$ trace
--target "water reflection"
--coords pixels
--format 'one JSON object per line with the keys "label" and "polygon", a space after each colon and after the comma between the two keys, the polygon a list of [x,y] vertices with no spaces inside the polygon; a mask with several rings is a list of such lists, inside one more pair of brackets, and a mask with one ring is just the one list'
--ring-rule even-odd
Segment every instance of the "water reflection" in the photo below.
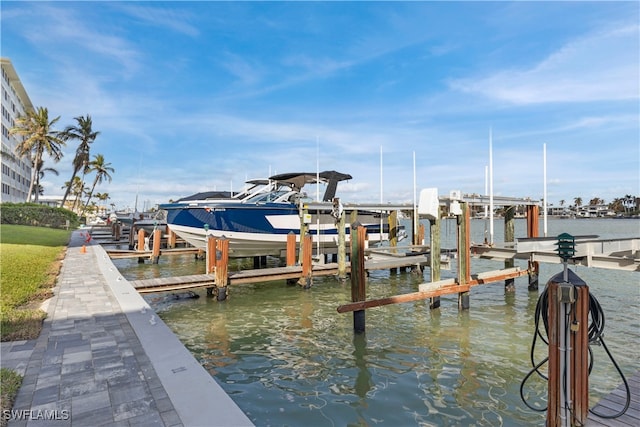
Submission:
{"label": "water reflection", "polygon": [[[519,384],[530,368],[530,351],[534,325],[534,313],[539,293],[527,291],[528,281],[526,277],[516,280],[516,292],[505,293],[503,284],[474,287],[470,296],[471,310],[463,312],[457,310],[457,295],[441,298],[441,309],[429,310],[428,300],[367,310],[366,334],[354,335],[352,316],[336,314],[336,307],[350,300],[350,286],[330,278],[316,278],[310,290],[279,283],[231,286],[229,300],[222,303],[204,297],[184,302],[158,300],[154,305],[160,315],[198,359],[257,425],[423,425],[427,426],[466,425],[544,425],[544,416],[525,407],[519,396]],[[606,342],[627,374],[638,369],[640,331],[637,327],[640,304],[636,273],[614,272],[581,268],[578,273],[597,296],[607,316]],[[428,268],[423,275],[372,272],[367,281],[368,299],[416,291],[419,283],[429,279]],[[205,264],[188,257],[174,264],[162,258],[157,273],[149,273],[153,266],[132,264],[124,277],[133,278],[153,274],[194,274]],[[620,381],[600,350],[596,349],[596,365],[590,381],[595,387],[595,395],[614,389]],[[537,380],[528,385],[527,394],[545,406],[546,384]],[[500,263],[483,260],[472,260],[473,273],[501,268]],[[540,273],[541,290],[548,278],[559,271],[558,265],[542,265]],[[537,347],[536,359],[541,361],[547,348]],[[443,271],[443,278],[455,275],[455,262],[451,272]],[[566,230],[574,235],[595,233]],[[168,272],[162,269],[163,261],[169,268]]]}

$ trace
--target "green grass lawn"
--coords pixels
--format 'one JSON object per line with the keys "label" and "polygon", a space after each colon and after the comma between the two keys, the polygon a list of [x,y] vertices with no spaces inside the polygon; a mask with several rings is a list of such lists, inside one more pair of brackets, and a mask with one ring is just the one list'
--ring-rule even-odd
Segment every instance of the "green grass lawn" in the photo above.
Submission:
{"label": "green grass lawn", "polygon": [[[46,228],[1,224],[0,232],[0,340],[6,341],[38,338],[46,312],[29,307],[30,303],[36,304],[49,297],[60,267],[60,263],[72,231]],[[8,369],[0,369],[1,413],[11,409],[22,382],[22,376]],[[4,417],[0,417],[0,427],[4,427],[7,423]]]}
{"label": "green grass lawn", "polygon": [[[0,389],[1,395],[0,404],[3,414],[7,411],[11,410],[14,401],[17,395],[22,382],[22,376],[11,370],[3,368],[0,371]],[[0,419],[0,427],[6,426],[8,422],[3,415]]]}
{"label": "green grass lawn", "polygon": [[45,315],[41,310],[24,307],[29,303],[42,301],[49,296],[59,270],[60,262],[72,231],[45,228],[2,224],[0,228],[0,317],[1,323],[0,338],[4,341],[35,338],[39,333],[41,323]]}

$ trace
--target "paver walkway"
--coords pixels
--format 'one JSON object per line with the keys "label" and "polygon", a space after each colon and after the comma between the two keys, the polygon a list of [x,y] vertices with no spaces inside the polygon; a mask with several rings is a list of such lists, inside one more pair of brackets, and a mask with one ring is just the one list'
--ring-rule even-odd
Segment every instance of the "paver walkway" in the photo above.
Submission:
{"label": "paver walkway", "polygon": [[[146,309],[144,301],[117,271],[109,272],[115,270],[100,246],[87,244],[86,253],[81,249],[86,235],[77,230],[72,236],[41,334],[37,340],[14,343],[3,343],[2,366],[24,368],[24,380],[15,402],[9,426],[134,426],[251,425],[249,421],[171,333],[163,322]],[[204,405],[198,396],[208,399],[219,394],[228,400],[218,398],[236,418],[222,419],[210,410],[212,405]],[[181,377],[169,377],[163,358],[169,356],[172,363],[179,363],[185,375]],[[162,356],[154,347],[156,340],[165,346]],[[132,312],[131,304],[141,307],[141,312]],[[163,374],[158,375],[153,361]],[[138,319],[143,318],[147,328]]]}

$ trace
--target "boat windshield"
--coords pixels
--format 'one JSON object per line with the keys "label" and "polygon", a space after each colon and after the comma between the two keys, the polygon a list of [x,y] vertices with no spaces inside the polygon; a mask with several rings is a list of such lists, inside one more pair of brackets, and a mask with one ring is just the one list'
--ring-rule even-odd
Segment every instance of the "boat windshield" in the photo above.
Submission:
{"label": "boat windshield", "polygon": [[274,202],[276,201],[281,202],[289,202],[284,196],[290,193],[296,193],[289,190],[282,190],[278,191],[274,191],[262,194],[258,194],[245,200],[243,203]]}

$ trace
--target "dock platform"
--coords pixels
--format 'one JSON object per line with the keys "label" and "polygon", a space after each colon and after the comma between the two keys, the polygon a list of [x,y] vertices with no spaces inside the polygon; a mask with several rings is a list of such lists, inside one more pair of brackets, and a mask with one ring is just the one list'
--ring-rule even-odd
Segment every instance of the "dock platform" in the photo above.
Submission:
{"label": "dock platform", "polygon": [[[194,275],[137,280],[129,281],[139,293],[166,292],[216,286],[214,274],[200,274]],[[294,279],[301,278],[303,271],[302,265],[256,269],[228,272],[229,285],[247,284],[261,282]],[[373,257],[365,262],[365,270],[380,270],[396,268],[409,267],[416,265],[422,265],[428,262],[428,255],[413,255],[393,257],[379,256]],[[338,263],[328,263],[326,264],[315,264],[312,268],[313,277],[338,275]],[[350,265],[346,264],[346,272],[350,272]]]}
{"label": "dock platform", "polygon": [[[588,427],[631,427],[640,426],[640,371],[636,371],[632,377],[627,379],[631,394],[630,406],[624,414],[617,418],[603,418],[590,413],[586,425]],[[626,402],[625,388],[623,383],[601,401],[591,409],[603,415],[614,415],[623,409]]]}

